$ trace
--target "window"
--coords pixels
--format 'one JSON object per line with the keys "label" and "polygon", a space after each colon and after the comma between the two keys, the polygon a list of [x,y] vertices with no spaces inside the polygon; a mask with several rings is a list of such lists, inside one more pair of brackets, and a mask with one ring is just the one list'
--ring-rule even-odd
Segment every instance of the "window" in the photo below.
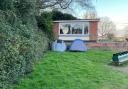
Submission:
{"label": "window", "polygon": [[88,23],[84,23],[84,34],[88,34],[88,28],[89,24]]}
{"label": "window", "polygon": [[71,30],[69,29],[71,29],[71,25],[69,24],[61,24],[60,27],[60,34],[71,34]]}
{"label": "window", "polygon": [[77,23],[73,24],[72,25],[72,34],[82,34],[82,25]]}
{"label": "window", "polygon": [[80,34],[84,35],[88,34],[88,29],[89,25],[88,22],[74,22],[70,23],[60,23],[60,29],[59,34],[62,35],[82,35]]}

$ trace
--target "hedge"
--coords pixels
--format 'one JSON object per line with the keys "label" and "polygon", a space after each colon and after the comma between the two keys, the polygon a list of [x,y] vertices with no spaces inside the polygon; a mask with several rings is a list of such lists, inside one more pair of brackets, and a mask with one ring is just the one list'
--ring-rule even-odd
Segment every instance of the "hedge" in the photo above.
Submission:
{"label": "hedge", "polygon": [[[20,77],[32,71],[32,66],[35,62],[37,60],[41,58],[42,56],[47,50],[49,42],[49,40],[47,36],[43,31],[38,29],[34,10],[35,12],[34,4],[30,2],[26,2],[30,0],[17,0],[20,2],[16,2],[16,5],[12,6],[12,9],[11,9],[7,7],[5,8],[3,7],[9,5],[3,5],[3,3],[0,4],[0,89],[10,89],[10,85],[17,83],[17,82],[19,78]],[[6,0],[5,0],[4,4],[9,1],[9,0]],[[14,0],[10,0],[11,1],[16,1]],[[24,8],[22,7],[23,5],[24,7]],[[29,7],[31,8],[28,8]],[[26,12],[23,12],[24,11]]]}

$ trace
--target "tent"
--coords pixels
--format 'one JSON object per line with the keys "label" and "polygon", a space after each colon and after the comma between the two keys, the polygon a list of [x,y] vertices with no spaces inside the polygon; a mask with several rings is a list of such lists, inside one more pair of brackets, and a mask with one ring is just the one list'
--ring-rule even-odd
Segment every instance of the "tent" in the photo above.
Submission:
{"label": "tent", "polygon": [[64,52],[66,49],[67,48],[65,43],[63,42],[65,41],[60,40],[56,40],[54,43],[53,41],[52,48],[53,51]]}
{"label": "tent", "polygon": [[72,44],[71,45],[71,46],[69,50],[72,51],[87,51],[87,48],[85,44],[82,40],[79,39],[75,39],[77,40],[74,40]]}

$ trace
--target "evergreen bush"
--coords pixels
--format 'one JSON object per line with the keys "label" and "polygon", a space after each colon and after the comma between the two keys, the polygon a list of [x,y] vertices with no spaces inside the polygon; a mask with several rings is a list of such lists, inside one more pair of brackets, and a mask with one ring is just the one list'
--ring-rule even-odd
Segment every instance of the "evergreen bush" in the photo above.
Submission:
{"label": "evergreen bush", "polygon": [[[38,30],[36,19],[35,16],[35,6],[34,2],[30,2],[30,0],[0,0],[0,89],[10,89],[10,85],[16,83],[20,76],[22,76],[32,71],[32,66],[35,62],[36,60],[40,59],[45,51],[47,50],[48,46],[49,40],[47,36],[48,35],[43,32],[44,31]],[[11,3],[11,6],[7,6],[10,5],[10,4],[7,3]]]}
{"label": "evergreen bush", "polygon": [[52,13],[50,12],[44,12],[39,16],[37,16],[36,20],[37,18],[38,27],[49,36],[47,37],[52,40],[53,39],[52,30],[53,23],[52,22]]}

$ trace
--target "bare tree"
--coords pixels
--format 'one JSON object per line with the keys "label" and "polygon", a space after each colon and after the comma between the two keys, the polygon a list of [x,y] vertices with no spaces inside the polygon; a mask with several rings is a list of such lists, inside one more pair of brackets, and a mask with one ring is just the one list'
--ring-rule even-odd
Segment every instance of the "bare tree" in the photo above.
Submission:
{"label": "bare tree", "polygon": [[74,2],[79,4],[79,5],[85,9],[90,8],[94,8],[93,3],[92,5],[92,0],[74,0]]}
{"label": "bare tree", "polygon": [[38,8],[43,9],[45,9],[49,7],[56,7],[64,9],[68,8],[72,3],[76,3],[82,7],[84,8],[91,7],[89,8],[94,7],[92,4],[91,0],[36,0],[36,1]]}
{"label": "bare tree", "polygon": [[103,17],[102,19],[101,17],[98,27],[98,36],[100,37],[104,37],[102,38],[109,36],[110,36],[111,33],[111,36],[113,36],[112,33],[113,35],[116,29],[116,25],[107,17]]}
{"label": "bare tree", "polygon": [[37,8],[44,9],[50,7],[59,6],[64,9],[66,9],[70,4],[73,0],[35,0],[37,1],[37,5],[40,6]]}
{"label": "bare tree", "polygon": [[86,11],[85,15],[84,13],[84,18],[87,19],[96,19],[97,17],[97,10],[96,12],[95,8],[90,9],[92,8],[88,8]]}
{"label": "bare tree", "polygon": [[126,28],[125,26],[123,30],[125,31],[124,37],[125,36],[126,41],[128,41],[128,26],[126,26]]}
{"label": "bare tree", "polygon": [[125,27],[124,27],[123,31],[124,29],[125,33],[124,35],[127,37],[128,37],[128,26],[127,26]]}
{"label": "bare tree", "polygon": [[92,8],[90,9],[94,8],[93,3],[92,5],[92,1],[97,1],[95,0],[35,0],[36,2],[36,7],[37,5],[36,9],[37,8],[36,12],[37,10],[37,15],[38,15],[43,12],[43,11],[47,9],[51,10],[55,10],[53,9],[58,10],[64,12],[66,12],[72,14],[73,12],[74,16],[76,13],[78,16],[78,11],[77,13],[76,8],[81,10],[85,10],[89,8]]}

